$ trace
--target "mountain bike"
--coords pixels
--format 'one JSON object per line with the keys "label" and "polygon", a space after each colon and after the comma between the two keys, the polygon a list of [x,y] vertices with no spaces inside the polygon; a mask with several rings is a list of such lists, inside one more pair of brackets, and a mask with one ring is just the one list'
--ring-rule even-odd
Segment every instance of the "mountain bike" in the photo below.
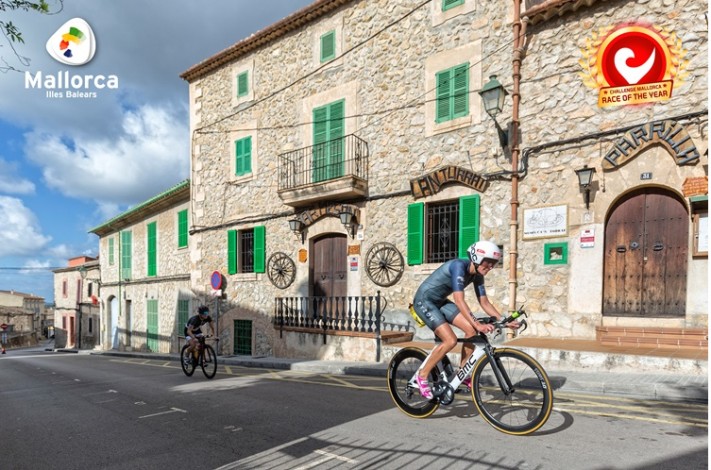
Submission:
{"label": "mountain bike", "polygon": [[188,376],[192,376],[197,366],[201,367],[204,374],[209,380],[215,376],[217,368],[217,363],[215,351],[210,345],[205,343],[205,339],[210,337],[202,335],[197,337],[198,341],[198,345],[191,356],[189,349],[189,342],[182,347],[180,357],[181,366],[184,373]]}
{"label": "mountain bike", "polygon": [[[554,398],[550,381],[545,371],[533,357],[519,350],[493,347],[484,333],[469,338],[458,339],[458,342],[473,343],[476,347],[461,369],[456,370],[446,356],[433,369],[428,379],[434,396],[429,400],[421,396],[415,376],[429,355],[420,348],[410,347],[404,348],[394,355],[389,364],[387,378],[389,391],[397,407],[411,417],[424,418],[433,414],[440,405],[450,405],[454,400],[456,391],[465,378],[471,375],[471,395],[477,409],[484,420],[499,431],[512,435],[526,435],[534,432],[543,426],[551,414]],[[477,320],[483,323],[493,323],[497,337],[506,324],[519,318],[524,330],[528,327],[525,318],[526,312],[522,309],[499,321],[495,321],[490,317]]]}

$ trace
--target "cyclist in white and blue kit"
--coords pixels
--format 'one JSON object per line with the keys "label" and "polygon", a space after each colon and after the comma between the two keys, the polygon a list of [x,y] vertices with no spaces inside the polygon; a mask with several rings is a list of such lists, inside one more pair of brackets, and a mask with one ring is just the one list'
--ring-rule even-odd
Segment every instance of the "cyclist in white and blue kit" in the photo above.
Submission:
{"label": "cyclist in white and blue kit", "polygon": [[[492,241],[480,241],[471,245],[467,250],[469,259],[454,259],[446,262],[425,279],[416,292],[413,304],[414,309],[417,314],[441,341],[433,350],[427,361],[423,363],[417,374],[417,382],[422,396],[428,400],[434,397],[427,379],[432,369],[457,343],[457,337],[450,325],[452,324],[464,332],[466,339],[480,333],[488,333],[494,330],[494,326],[477,321],[465,300],[464,288],[473,283],[477,299],[484,312],[498,320],[503,317],[487,298],[484,282],[484,276],[497,265],[502,256],[502,250]],[[462,364],[472,353],[474,346],[470,343],[463,343],[462,352]],[[521,325],[514,321],[506,326],[516,329]],[[470,387],[471,377],[462,382],[465,387]],[[448,300],[451,294],[454,301]]]}

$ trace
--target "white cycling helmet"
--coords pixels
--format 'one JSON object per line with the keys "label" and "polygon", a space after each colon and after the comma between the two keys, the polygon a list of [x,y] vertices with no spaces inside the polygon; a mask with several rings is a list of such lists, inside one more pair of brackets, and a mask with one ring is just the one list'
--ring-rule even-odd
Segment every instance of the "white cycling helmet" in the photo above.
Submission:
{"label": "white cycling helmet", "polygon": [[471,262],[477,266],[485,260],[489,260],[496,265],[502,257],[502,250],[494,243],[490,241],[478,241],[470,246],[467,251]]}

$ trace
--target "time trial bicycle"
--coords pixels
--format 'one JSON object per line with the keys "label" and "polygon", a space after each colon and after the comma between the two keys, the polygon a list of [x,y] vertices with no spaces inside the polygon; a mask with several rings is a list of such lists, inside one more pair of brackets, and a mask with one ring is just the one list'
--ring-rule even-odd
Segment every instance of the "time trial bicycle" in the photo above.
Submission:
{"label": "time trial bicycle", "polygon": [[[467,376],[471,376],[471,396],[480,415],[492,426],[502,432],[512,435],[527,435],[541,428],[547,421],[552,411],[554,399],[550,380],[541,365],[531,356],[519,350],[505,347],[499,348],[492,346],[486,334],[480,333],[470,338],[458,339],[458,342],[472,343],[477,346],[461,368],[456,370],[446,356],[433,369],[428,379],[434,396],[429,400],[421,396],[416,379],[416,374],[430,354],[419,348],[413,347],[403,348],[394,355],[389,364],[387,378],[389,391],[397,407],[411,417],[424,418],[433,414],[440,405],[452,404],[457,389]],[[493,324],[497,336],[506,324],[519,318],[524,331],[527,327],[525,310],[521,309],[500,321],[495,321],[489,316],[478,321]]]}
{"label": "time trial bicycle", "polygon": [[[192,376],[197,366],[201,367],[204,374],[209,380],[215,376],[217,368],[217,361],[215,352],[211,345],[205,343],[206,338],[211,336],[197,335],[198,345],[194,350],[192,356],[188,350],[189,342],[182,347],[180,357],[181,366],[184,373],[188,376]],[[215,338],[216,342],[219,339]]]}

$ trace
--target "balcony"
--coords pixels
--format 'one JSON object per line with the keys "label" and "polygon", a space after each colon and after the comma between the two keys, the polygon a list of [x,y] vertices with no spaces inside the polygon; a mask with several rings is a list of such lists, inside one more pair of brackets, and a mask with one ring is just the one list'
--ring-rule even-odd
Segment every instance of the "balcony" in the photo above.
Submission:
{"label": "balcony", "polygon": [[368,162],[368,144],[355,135],[351,134],[340,138],[279,155],[279,181],[278,194],[284,203],[293,207],[306,206],[318,201],[343,200],[367,196]]}

